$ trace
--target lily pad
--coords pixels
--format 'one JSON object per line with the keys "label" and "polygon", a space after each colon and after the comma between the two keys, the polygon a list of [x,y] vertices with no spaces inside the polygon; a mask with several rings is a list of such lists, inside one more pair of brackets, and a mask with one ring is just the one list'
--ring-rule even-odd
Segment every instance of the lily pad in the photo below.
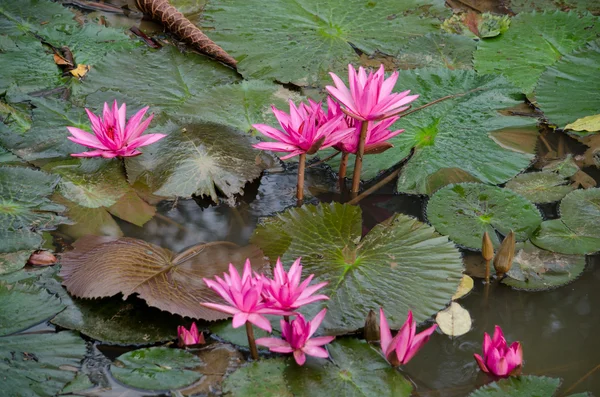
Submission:
{"label": "lily pad", "polygon": [[359,59],[355,49],[367,54],[372,54],[376,51],[394,55],[399,51],[398,43],[409,38],[435,31],[439,22],[438,17],[448,15],[442,0],[413,0],[400,2],[392,0],[383,0],[367,3],[361,0],[340,0],[324,2],[317,0],[310,0],[299,3],[291,0],[275,0],[267,3],[257,0],[220,0],[209,2],[204,12],[203,26],[209,36],[239,61],[238,70],[246,78],[253,78],[305,85],[314,85],[324,81],[330,82],[328,71],[343,72],[349,63],[357,63]]}
{"label": "lily pad", "polygon": [[506,15],[502,16],[498,16],[487,12],[482,14],[472,11],[461,13],[454,13],[451,17],[446,19],[440,27],[448,33],[453,33],[466,36],[473,39],[482,38],[488,38],[495,37],[505,32],[510,27],[510,18]]}
{"label": "lily pad", "polygon": [[561,201],[559,209],[562,221],[572,230],[577,233],[591,235],[600,238],[600,230],[598,227],[600,220],[600,188],[592,188],[574,191],[568,195]]}
{"label": "lily pad", "polygon": [[183,388],[199,380],[202,375],[192,369],[202,365],[202,361],[194,355],[184,350],[162,347],[152,347],[132,351],[119,356],[110,368],[111,372],[116,379],[126,385],[145,390],[170,390]]}
{"label": "lily pad", "polygon": [[48,294],[48,292],[37,287],[18,284],[8,284],[0,282],[0,299],[3,303],[0,306],[0,336],[6,335],[24,330],[52,317],[66,307],[56,296]]}
{"label": "lily pad", "polygon": [[519,194],[534,203],[538,204],[556,202],[563,198],[574,189],[569,180],[557,173],[548,171],[525,173],[517,176],[506,184],[507,188]]}
{"label": "lily pad", "polygon": [[240,247],[230,242],[216,242],[197,245],[177,255],[171,251],[141,240],[130,238],[117,239],[105,237],[88,236],[75,243],[75,250],[63,255],[61,262],[62,266],[60,274],[68,291],[75,297],[90,298],[108,297],[123,293],[124,299],[135,293],[151,306],[176,314],[209,320],[225,319],[228,315],[201,306],[200,302],[224,303],[225,302],[206,286],[202,279],[226,272],[231,262],[241,270],[246,258],[250,258],[254,270],[259,271],[264,267],[263,251],[254,246]]}
{"label": "lily pad", "polygon": [[[546,70],[541,76],[535,91],[537,103],[550,122],[562,128],[569,123],[573,122],[585,116],[591,116],[597,114],[600,107],[600,83],[597,78],[600,73],[600,41],[596,41],[587,45],[584,49],[564,56],[554,65]],[[600,23],[597,23],[599,32],[600,30]]]}
{"label": "lily pad", "polygon": [[241,132],[230,127],[213,124],[187,124],[177,125],[170,123],[160,130],[170,135],[155,144],[140,156],[126,159],[127,173],[131,184],[141,181],[148,185],[156,195],[171,197],[189,197],[193,195],[210,196],[214,202],[218,200],[217,190],[229,198],[242,193],[246,183],[259,177],[264,167],[255,163],[258,151],[252,148],[250,138]]}
{"label": "lily pad", "polygon": [[542,222],[539,228],[531,238],[532,243],[541,248],[546,250],[563,254],[591,254],[600,251],[600,238],[594,235],[587,235],[584,230],[584,234],[577,233],[566,226],[564,222],[560,219],[555,219]]}
{"label": "lily pad", "polygon": [[112,215],[141,227],[147,222],[154,217],[157,208],[149,204],[140,197],[135,190],[131,189],[123,195],[115,204],[108,208],[108,210]]}
{"label": "lily pad", "polygon": [[[501,76],[478,76],[474,71],[439,69],[420,69],[412,71],[402,71],[398,80],[396,91],[409,89],[420,96],[414,105],[415,108],[441,98],[450,97],[441,102],[400,119],[392,128],[402,128],[406,131],[390,140],[394,147],[381,154],[365,156],[361,177],[365,180],[375,177],[379,172],[386,170],[403,160],[413,147],[415,151],[399,176],[397,188],[398,192],[417,194],[428,194],[428,177],[442,169],[459,168],[484,183],[495,184],[504,183],[528,167],[533,158],[533,154],[520,152],[501,146],[490,136],[495,133],[508,134],[516,131],[521,135],[530,129],[537,136],[536,119],[503,115],[498,111],[520,104],[519,92]],[[335,170],[339,163],[337,159],[331,162]]]}
{"label": "lily pad", "polygon": [[290,264],[301,255],[305,274],[315,274],[315,282],[330,282],[321,292],[331,298],[320,305],[310,305],[306,310],[310,319],[324,306],[329,308],[323,323],[326,333],[345,333],[364,327],[364,319],[369,310],[384,306],[392,328],[400,328],[411,308],[417,322],[423,321],[447,305],[455,292],[462,276],[463,265],[459,252],[447,238],[439,235],[430,227],[408,216],[397,214],[373,229],[361,240],[362,223],[360,207],[334,203],[327,204],[311,205],[290,209],[274,218],[268,219],[258,227],[251,241],[262,248],[271,261],[280,256],[284,264]]}
{"label": "lily pad", "polygon": [[[23,251],[19,251],[7,253],[0,254],[0,275],[11,273],[17,271],[21,269],[26,265],[27,261],[30,256],[32,252],[31,250],[25,250]],[[0,238],[2,237],[2,233],[0,233]]]}
{"label": "lily pad", "polygon": [[15,335],[0,337],[0,371],[2,375],[0,379],[0,386],[5,397],[53,397],[69,382],[75,377],[75,373],[68,368],[78,367],[86,352],[85,343],[77,334],[67,331],[56,333]]}
{"label": "lily pad", "polygon": [[561,380],[556,378],[552,378],[540,376],[525,375],[527,376],[512,377],[489,384],[471,393],[468,397],[532,397],[545,396],[549,397],[553,396],[560,386]]}
{"label": "lily pad", "polygon": [[[238,346],[247,347],[249,346],[245,327],[233,328],[231,320],[225,320],[210,325],[209,328],[212,334],[225,341]],[[263,337],[269,337],[271,334],[257,327],[254,327],[254,334],[256,339]],[[271,321],[272,328],[278,332],[280,331],[279,319],[282,317],[277,317],[275,321]],[[257,346],[259,350],[265,347]]]}
{"label": "lily pad", "polygon": [[525,240],[535,231],[542,221],[542,216],[534,204],[514,192],[496,187],[473,183],[465,183],[447,186],[439,190],[432,196],[427,205],[427,215],[428,219],[438,232],[448,236],[459,245],[480,251],[483,234],[487,231],[494,246],[499,246],[500,242],[496,231],[506,236],[512,229],[518,242]]}
{"label": "lily pad", "polygon": [[501,282],[517,289],[532,290],[545,290],[560,286],[571,282],[577,278],[584,270],[586,263],[586,258],[582,255],[567,255],[548,251],[540,249],[529,242],[525,242],[522,246],[517,246],[512,266],[507,275]]}
{"label": "lily pad", "polygon": [[581,118],[565,126],[565,130],[571,130],[579,132],[596,132],[600,131],[600,114],[594,114],[596,115],[586,116]]}
{"label": "lily pad", "polygon": [[59,226],[59,231],[69,236],[74,240],[89,235],[105,236],[122,237],[123,233],[118,225],[106,208],[91,208],[83,207],[64,198],[58,194],[54,194],[52,197],[54,201],[63,205],[67,208],[65,214],[69,219],[73,221],[73,224]]}
{"label": "lily pad", "polygon": [[[480,43],[474,56],[475,69],[480,73],[502,74],[528,95],[532,92],[538,80],[546,68],[555,64],[577,48],[589,41],[597,38],[600,33],[600,22],[598,18],[588,15],[580,16],[574,12],[568,13],[557,11],[537,13],[539,12],[521,13],[512,19],[510,29],[498,38],[484,40]],[[555,97],[565,97],[566,92],[560,90],[552,92]],[[555,94],[560,91],[560,95]]]}
{"label": "lily pad", "polygon": [[285,380],[284,375],[285,370],[288,365],[288,361],[282,358],[278,358],[253,362],[237,370],[225,379],[223,387],[223,392],[234,397],[252,396],[257,397],[293,397]]}
{"label": "lily pad", "polygon": [[396,58],[396,62],[401,69],[410,69],[428,67],[435,67],[439,68],[444,67],[450,69],[473,69],[473,55],[477,44],[475,40],[464,36],[453,34],[448,34],[441,32],[436,32],[413,38],[406,43],[400,50]]}
{"label": "lily pad", "polygon": [[564,177],[568,178],[572,177],[579,171],[579,167],[575,162],[572,155],[568,154],[565,159],[555,161],[548,164],[544,166],[543,171],[550,171],[555,172]]}
{"label": "lily pad", "polygon": [[343,396],[362,396],[371,395],[397,397],[407,397],[411,395],[413,388],[412,384],[398,371],[389,365],[378,351],[366,342],[360,340],[347,338],[342,340],[335,341],[327,346],[332,360],[328,361],[321,359],[309,359],[304,366],[299,366],[294,363],[289,364],[285,371],[285,379],[294,395],[306,395],[307,391],[314,397]]}
{"label": "lily pad", "polygon": [[449,307],[439,312],[436,316],[436,322],[439,326],[441,331],[445,334],[454,337],[463,335],[470,331],[472,324],[470,313],[459,304],[455,302],[452,302]]}
{"label": "lily pad", "polygon": [[600,4],[595,0],[510,0],[510,9],[515,12],[524,12],[533,10],[540,11],[551,10],[574,11],[578,11],[579,13],[586,14],[589,12],[596,15],[600,15]]}

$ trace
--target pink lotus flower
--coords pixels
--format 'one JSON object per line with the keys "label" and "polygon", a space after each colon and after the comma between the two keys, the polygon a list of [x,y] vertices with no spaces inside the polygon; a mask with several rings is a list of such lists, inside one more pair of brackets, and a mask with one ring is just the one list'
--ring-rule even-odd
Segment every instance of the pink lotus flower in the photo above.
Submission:
{"label": "pink lotus flower", "polygon": [[203,334],[199,332],[195,323],[195,321],[191,326],[188,331],[184,326],[178,326],[177,329],[178,339],[178,343],[179,347],[183,347],[191,345],[204,344],[205,340]]}
{"label": "pink lotus flower", "polygon": [[286,273],[279,258],[278,257],[275,268],[273,281],[263,276],[264,287],[263,292],[264,298],[270,303],[271,307],[287,311],[292,311],[304,305],[320,300],[328,300],[329,298],[324,295],[310,296],[329,283],[323,282],[309,287],[309,285],[315,275],[312,274],[300,284],[302,269],[300,262],[301,258],[296,259],[289,271]]}
{"label": "pink lotus flower", "polygon": [[318,328],[326,314],[326,309],[322,309],[315,317],[312,321],[307,322],[303,316],[299,314],[295,319],[288,323],[281,319],[282,339],[276,338],[260,338],[256,340],[257,344],[268,347],[270,351],[281,353],[293,353],[294,358],[299,365],[303,365],[306,360],[306,355],[324,358],[328,358],[328,352],[322,346],[331,342],[335,337],[333,336],[311,337]]}
{"label": "pink lotus flower", "polygon": [[292,313],[277,309],[271,308],[268,302],[264,301],[262,294],[263,286],[263,282],[253,277],[252,272],[249,258],[245,263],[243,274],[241,278],[236,268],[231,263],[229,266],[229,274],[224,273],[224,280],[215,275],[216,282],[208,279],[203,279],[207,286],[217,292],[231,306],[205,302],[200,304],[206,307],[233,315],[233,319],[232,324],[233,328],[237,328],[249,322],[264,330],[271,332],[272,328],[268,319],[262,314],[285,315],[291,315]]}
{"label": "pink lotus flower", "polygon": [[522,365],[523,357],[522,345],[518,342],[513,342],[510,347],[508,346],[502,330],[500,326],[496,325],[493,337],[492,339],[487,333],[484,333],[483,352],[483,358],[478,354],[473,354],[480,368],[483,372],[504,378],[511,376],[513,374],[518,373]]}
{"label": "pink lotus flower", "polygon": [[416,323],[413,319],[412,311],[409,310],[407,319],[396,336],[392,338],[391,332],[384,314],[383,309],[380,308],[380,339],[382,352],[389,363],[395,366],[407,364],[424,345],[428,340],[437,327],[437,324],[432,326],[416,335]]}
{"label": "pink lotus flower", "polygon": [[342,80],[335,73],[330,73],[336,87],[326,86],[327,91],[338,101],[347,108],[342,110],[350,116],[361,121],[379,120],[394,116],[408,109],[408,104],[417,99],[419,95],[408,95],[410,90],[399,93],[391,93],[399,76],[397,70],[387,79],[385,79],[383,64],[376,73],[371,72],[367,75],[363,67],[359,67],[358,73],[350,63],[348,67],[350,88],[348,89]]}
{"label": "pink lotus flower", "polygon": [[[390,131],[388,128],[399,119],[398,117],[392,117],[369,125],[366,137],[364,154],[374,154],[381,153],[386,150],[393,147],[393,145],[387,141],[405,131],[403,130]],[[362,122],[355,122],[355,133],[350,135],[335,146],[335,148],[345,153],[351,153],[356,154],[358,151],[358,147]]]}
{"label": "pink lotus flower", "polygon": [[68,139],[78,144],[95,149],[87,152],[70,154],[75,157],[102,157],[107,158],[136,156],[142,154],[137,148],[149,145],[165,137],[165,134],[142,134],[147,128],[153,117],[153,113],[145,121],[141,121],[149,107],[142,108],[126,123],[126,106],[124,102],[119,108],[116,99],[111,110],[108,103],[104,103],[103,118],[93,114],[89,109],[85,108],[92,125],[93,134],[75,127],[66,127],[72,135]]}
{"label": "pink lotus flower", "polygon": [[274,139],[278,142],[263,142],[253,145],[259,149],[280,152],[291,153],[280,158],[284,160],[300,154],[313,154],[320,150],[334,145],[352,133],[353,129],[345,127],[341,124],[342,114],[325,121],[320,103],[312,102],[307,105],[302,103],[298,108],[290,99],[290,115],[272,106],[272,109],[283,131],[264,124],[256,124],[252,126],[269,138]]}

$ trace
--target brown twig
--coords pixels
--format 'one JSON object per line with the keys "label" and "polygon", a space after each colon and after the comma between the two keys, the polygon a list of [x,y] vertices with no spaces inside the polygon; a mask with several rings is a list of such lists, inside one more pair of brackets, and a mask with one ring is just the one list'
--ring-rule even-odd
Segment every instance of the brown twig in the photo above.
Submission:
{"label": "brown twig", "polygon": [[596,371],[600,369],[600,364],[596,366],[588,372],[582,377],[572,385],[562,394],[563,396],[568,394],[576,387],[587,378],[593,374]]}
{"label": "brown twig", "polygon": [[136,4],[141,11],[149,15],[154,19],[160,21],[169,31],[201,52],[208,55],[221,62],[234,68],[237,68],[237,61],[224,50],[210,39],[196,26],[166,0],[136,0]]}
{"label": "brown twig", "polygon": [[362,165],[364,154],[365,149],[366,137],[368,131],[369,121],[366,120],[361,123],[361,126],[358,149],[356,155],[355,163],[354,167],[352,183],[352,187],[351,191],[354,196],[358,193],[360,186],[360,180]]}
{"label": "brown twig", "polygon": [[258,360],[258,351],[256,345],[253,329],[251,323],[247,321],[245,325],[246,325],[247,336],[251,355],[254,360]]}
{"label": "brown twig", "polygon": [[304,177],[305,173],[306,155],[305,153],[301,153],[299,157],[298,173],[297,180],[297,194],[296,196],[298,201],[298,205],[302,205],[304,190]]}
{"label": "brown twig", "polygon": [[339,168],[338,179],[340,191],[342,191],[345,185],[345,180],[349,155],[349,153],[342,153],[342,156]]}

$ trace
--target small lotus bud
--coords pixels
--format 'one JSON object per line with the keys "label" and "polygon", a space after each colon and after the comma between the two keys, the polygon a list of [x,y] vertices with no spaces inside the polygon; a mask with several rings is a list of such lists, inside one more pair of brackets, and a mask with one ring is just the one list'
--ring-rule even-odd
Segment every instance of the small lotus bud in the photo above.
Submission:
{"label": "small lotus bud", "polygon": [[515,236],[513,230],[506,236],[501,245],[494,259],[493,265],[496,271],[497,277],[501,279],[511,268],[515,252]]}
{"label": "small lotus bud", "polygon": [[482,255],[485,261],[490,261],[493,259],[494,255],[494,248],[491,240],[487,232],[484,232],[482,240]]}
{"label": "small lotus bud", "polygon": [[367,342],[378,342],[380,338],[380,331],[379,326],[377,321],[377,317],[376,313],[372,310],[370,310],[366,318],[364,330],[364,337]]}
{"label": "small lotus bud", "polygon": [[48,266],[56,264],[57,259],[51,252],[47,251],[37,251],[32,254],[28,260],[27,264],[41,266]]}

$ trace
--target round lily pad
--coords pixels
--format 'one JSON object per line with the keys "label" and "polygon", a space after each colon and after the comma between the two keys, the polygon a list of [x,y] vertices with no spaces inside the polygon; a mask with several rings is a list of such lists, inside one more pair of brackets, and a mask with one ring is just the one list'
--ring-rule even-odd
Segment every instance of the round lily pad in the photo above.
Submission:
{"label": "round lily pad", "polygon": [[116,379],[126,385],[145,390],[167,390],[178,389],[188,386],[198,380],[202,375],[193,369],[202,365],[202,361],[194,355],[184,350],[164,347],[152,347],[132,351],[119,356],[110,368],[111,372]]}
{"label": "round lily pad", "polygon": [[539,396],[549,397],[553,396],[560,386],[561,380],[556,378],[551,378],[543,376],[538,376],[526,375],[528,376],[511,377],[494,382],[482,387],[467,396],[470,397],[541,397]]}
{"label": "round lily pad", "polygon": [[520,174],[506,184],[507,188],[519,194],[534,203],[538,204],[555,202],[560,200],[575,188],[570,185],[570,180],[555,172],[543,171],[541,172],[535,172]]}
{"label": "round lily pad", "polygon": [[533,203],[509,190],[477,183],[464,183],[447,186],[439,190],[432,196],[427,205],[427,215],[428,219],[438,232],[447,235],[458,244],[468,248],[480,250],[483,234],[487,231],[494,245],[498,247],[500,242],[496,232],[506,235],[513,229],[517,241],[526,240],[535,231],[542,221],[541,214]]}
{"label": "round lily pad", "polygon": [[283,358],[263,360],[250,363],[244,367],[240,368],[226,378],[223,385],[223,393],[237,397],[253,396],[258,397],[290,397],[294,396],[290,391],[284,377],[284,373],[287,366],[292,364]]}
{"label": "round lily pad", "polygon": [[569,255],[557,253],[540,249],[529,242],[523,244],[519,244],[516,248],[512,266],[506,276],[501,282],[517,289],[532,290],[545,290],[557,287],[571,282],[577,278],[584,270],[586,263],[586,259],[584,255]]}
{"label": "round lily pad", "polygon": [[591,254],[600,251],[600,238],[594,235],[588,235],[575,232],[565,225],[562,219],[555,219],[542,222],[539,228],[531,237],[532,243],[543,249],[564,254]]}
{"label": "round lily pad", "polygon": [[261,247],[272,262],[281,257],[284,264],[290,266],[296,258],[302,257],[304,275],[315,274],[314,282],[330,282],[319,292],[329,296],[330,300],[306,306],[307,318],[312,318],[323,306],[329,308],[323,323],[326,333],[347,333],[363,327],[366,315],[371,309],[376,310],[381,306],[385,307],[392,328],[399,328],[405,321],[408,310],[412,310],[417,322],[423,321],[446,306],[456,291],[462,276],[463,265],[459,252],[447,238],[436,233],[433,228],[409,216],[397,214],[372,229],[365,237],[361,239],[362,226],[361,209],[355,206],[333,203],[305,206],[288,210],[274,218],[268,219],[256,229],[252,242]]}

